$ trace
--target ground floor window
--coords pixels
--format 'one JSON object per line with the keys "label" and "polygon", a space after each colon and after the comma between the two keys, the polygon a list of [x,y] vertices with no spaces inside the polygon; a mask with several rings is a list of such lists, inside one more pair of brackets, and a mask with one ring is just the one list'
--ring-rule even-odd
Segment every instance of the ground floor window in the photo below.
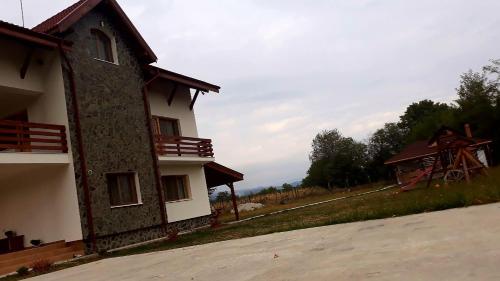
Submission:
{"label": "ground floor window", "polygon": [[110,173],[106,174],[107,178],[108,188],[110,200],[111,207],[135,204],[139,204],[138,187],[136,183],[137,174],[134,172],[126,172],[122,173]]}
{"label": "ground floor window", "polygon": [[186,199],[189,199],[190,197],[188,178],[186,175],[174,175],[170,176],[162,176],[162,183],[166,201],[174,201]]}

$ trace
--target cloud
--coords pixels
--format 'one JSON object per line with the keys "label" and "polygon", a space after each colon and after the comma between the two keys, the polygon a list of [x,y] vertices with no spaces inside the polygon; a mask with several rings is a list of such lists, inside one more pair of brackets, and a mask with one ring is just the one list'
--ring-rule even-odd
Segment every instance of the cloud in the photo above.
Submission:
{"label": "cloud", "polygon": [[304,117],[292,117],[284,119],[277,121],[271,122],[263,124],[262,127],[264,133],[270,133],[272,134],[284,131],[285,130],[290,130],[299,127],[301,122],[304,121]]}

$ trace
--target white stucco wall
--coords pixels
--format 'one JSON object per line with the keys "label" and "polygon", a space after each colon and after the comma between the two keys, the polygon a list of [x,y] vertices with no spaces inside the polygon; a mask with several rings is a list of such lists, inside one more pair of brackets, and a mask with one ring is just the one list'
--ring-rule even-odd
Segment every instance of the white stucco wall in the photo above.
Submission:
{"label": "white stucco wall", "polygon": [[28,47],[22,45],[14,42],[12,40],[0,39],[0,85],[7,87],[18,88],[40,93],[43,92],[44,86],[43,73],[45,69],[44,65],[39,63],[36,61],[38,57],[43,51],[37,50],[32,57],[32,60],[29,66],[25,79],[21,79],[20,74],[20,70],[26,57]]}
{"label": "white stucco wall", "polygon": [[176,202],[170,202],[166,203],[168,222],[174,222],[188,219],[208,215],[211,213],[209,200],[204,171],[202,165],[168,165],[166,166],[161,166],[160,171],[162,176],[167,175],[186,175],[189,177],[189,181],[191,197],[190,199]]}
{"label": "white stucco wall", "polygon": [[73,181],[72,168],[68,165],[34,165],[30,168],[23,167],[23,173],[13,177],[3,176],[0,180],[0,230],[14,230],[20,235],[25,235],[25,242],[27,247],[31,239],[41,239],[45,242],[51,242],[59,240],[74,241],[82,239],[82,235],[79,216],[75,204],[77,198],[73,187],[67,184]]}
{"label": "white stucco wall", "polygon": [[45,72],[41,75],[43,82],[43,94],[39,95],[27,108],[28,112],[28,118],[30,122],[44,123],[60,125],[64,125],[68,130],[68,122],[65,96],[60,57],[56,50],[49,52],[48,50],[44,56],[44,60]]}
{"label": "white stucco wall", "polygon": [[43,160],[25,164],[0,163],[0,169],[7,166],[15,175],[18,166],[23,172],[21,176],[9,177],[9,173],[0,173],[0,229],[12,229],[25,236],[27,244],[32,239],[41,239],[47,242],[62,240],[72,241],[81,240],[82,236],[71,147],[71,140],[69,136],[67,114],[62,71],[58,51],[36,50],[25,79],[19,79],[19,69],[26,54],[27,49],[21,46],[12,51],[12,43],[0,46],[0,97],[3,89],[18,87],[19,91],[23,93],[27,90],[42,92],[24,106],[28,111],[28,120],[32,122],[65,125],[70,152],[66,155],[68,164],[57,165],[43,164]]}
{"label": "white stucco wall", "polygon": [[[178,87],[175,96],[171,105],[169,106],[167,102],[168,97],[172,89],[172,84],[163,82],[159,82],[154,84],[149,92],[149,97],[152,116],[158,116],[167,117],[179,120],[180,128],[180,132],[182,136],[191,137],[198,137],[198,135],[195,117],[194,110],[192,112],[189,108],[191,101],[191,95],[188,87],[180,85]],[[200,98],[201,94],[198,98]]]}

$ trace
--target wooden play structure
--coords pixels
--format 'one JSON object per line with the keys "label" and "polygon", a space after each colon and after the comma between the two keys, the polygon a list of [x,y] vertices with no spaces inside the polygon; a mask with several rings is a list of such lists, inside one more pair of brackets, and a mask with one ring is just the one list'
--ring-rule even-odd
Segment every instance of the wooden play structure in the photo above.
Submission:
{"label": "wooden play structure", "polygon": [[418,182],[426,180],[429,187],[433,179],[443,179],[445,184],[464,180],[469,182],[472,177],[477,174],[488,174],[487,168],[491,165],[491,153],[489,145],[492,141],[483,139],[473,138],[469,127],[466,123],[465,128],[465,134],[451,128],[443,126],[432,136],[429,141],[421,141],[410,144],[399,153],[390,159],[385,164],[394,166],[398,182],[400,184],[403,191],[414,189]]}
{"label": "wooden play structure", "polygon": [[427,187],[429,187],[435,173],[441,172],[446,183],[460,181],[464,179],[469,182],[472,175],[479,173],[488,174],[486,165],[480,162],[477,155],[477,147],[473,146],[476,142],[470,137],[463,136],[458,132],[449,128],[444,127],[439,130],[431,140],[431,146],[437,146],[437,155],[435,156],[433,166],[427,181]]}

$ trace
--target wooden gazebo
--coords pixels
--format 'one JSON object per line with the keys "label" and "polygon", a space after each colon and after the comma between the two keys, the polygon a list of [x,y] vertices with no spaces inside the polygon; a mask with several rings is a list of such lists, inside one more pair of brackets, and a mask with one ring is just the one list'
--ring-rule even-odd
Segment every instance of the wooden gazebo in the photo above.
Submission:
{"label": "wooden gazebo", "polygon": [[234,186],[234,182],[242,181],[244,179],[244,175],[241,173],[224,166],[215,162],[210,162],[204,165],[204,169],[207,186],[208,188],[212,188],[224,185],[226,185],[230,188],[233,207],[236,220],[239,220],[239,214],[236,200],[236,196]]}

